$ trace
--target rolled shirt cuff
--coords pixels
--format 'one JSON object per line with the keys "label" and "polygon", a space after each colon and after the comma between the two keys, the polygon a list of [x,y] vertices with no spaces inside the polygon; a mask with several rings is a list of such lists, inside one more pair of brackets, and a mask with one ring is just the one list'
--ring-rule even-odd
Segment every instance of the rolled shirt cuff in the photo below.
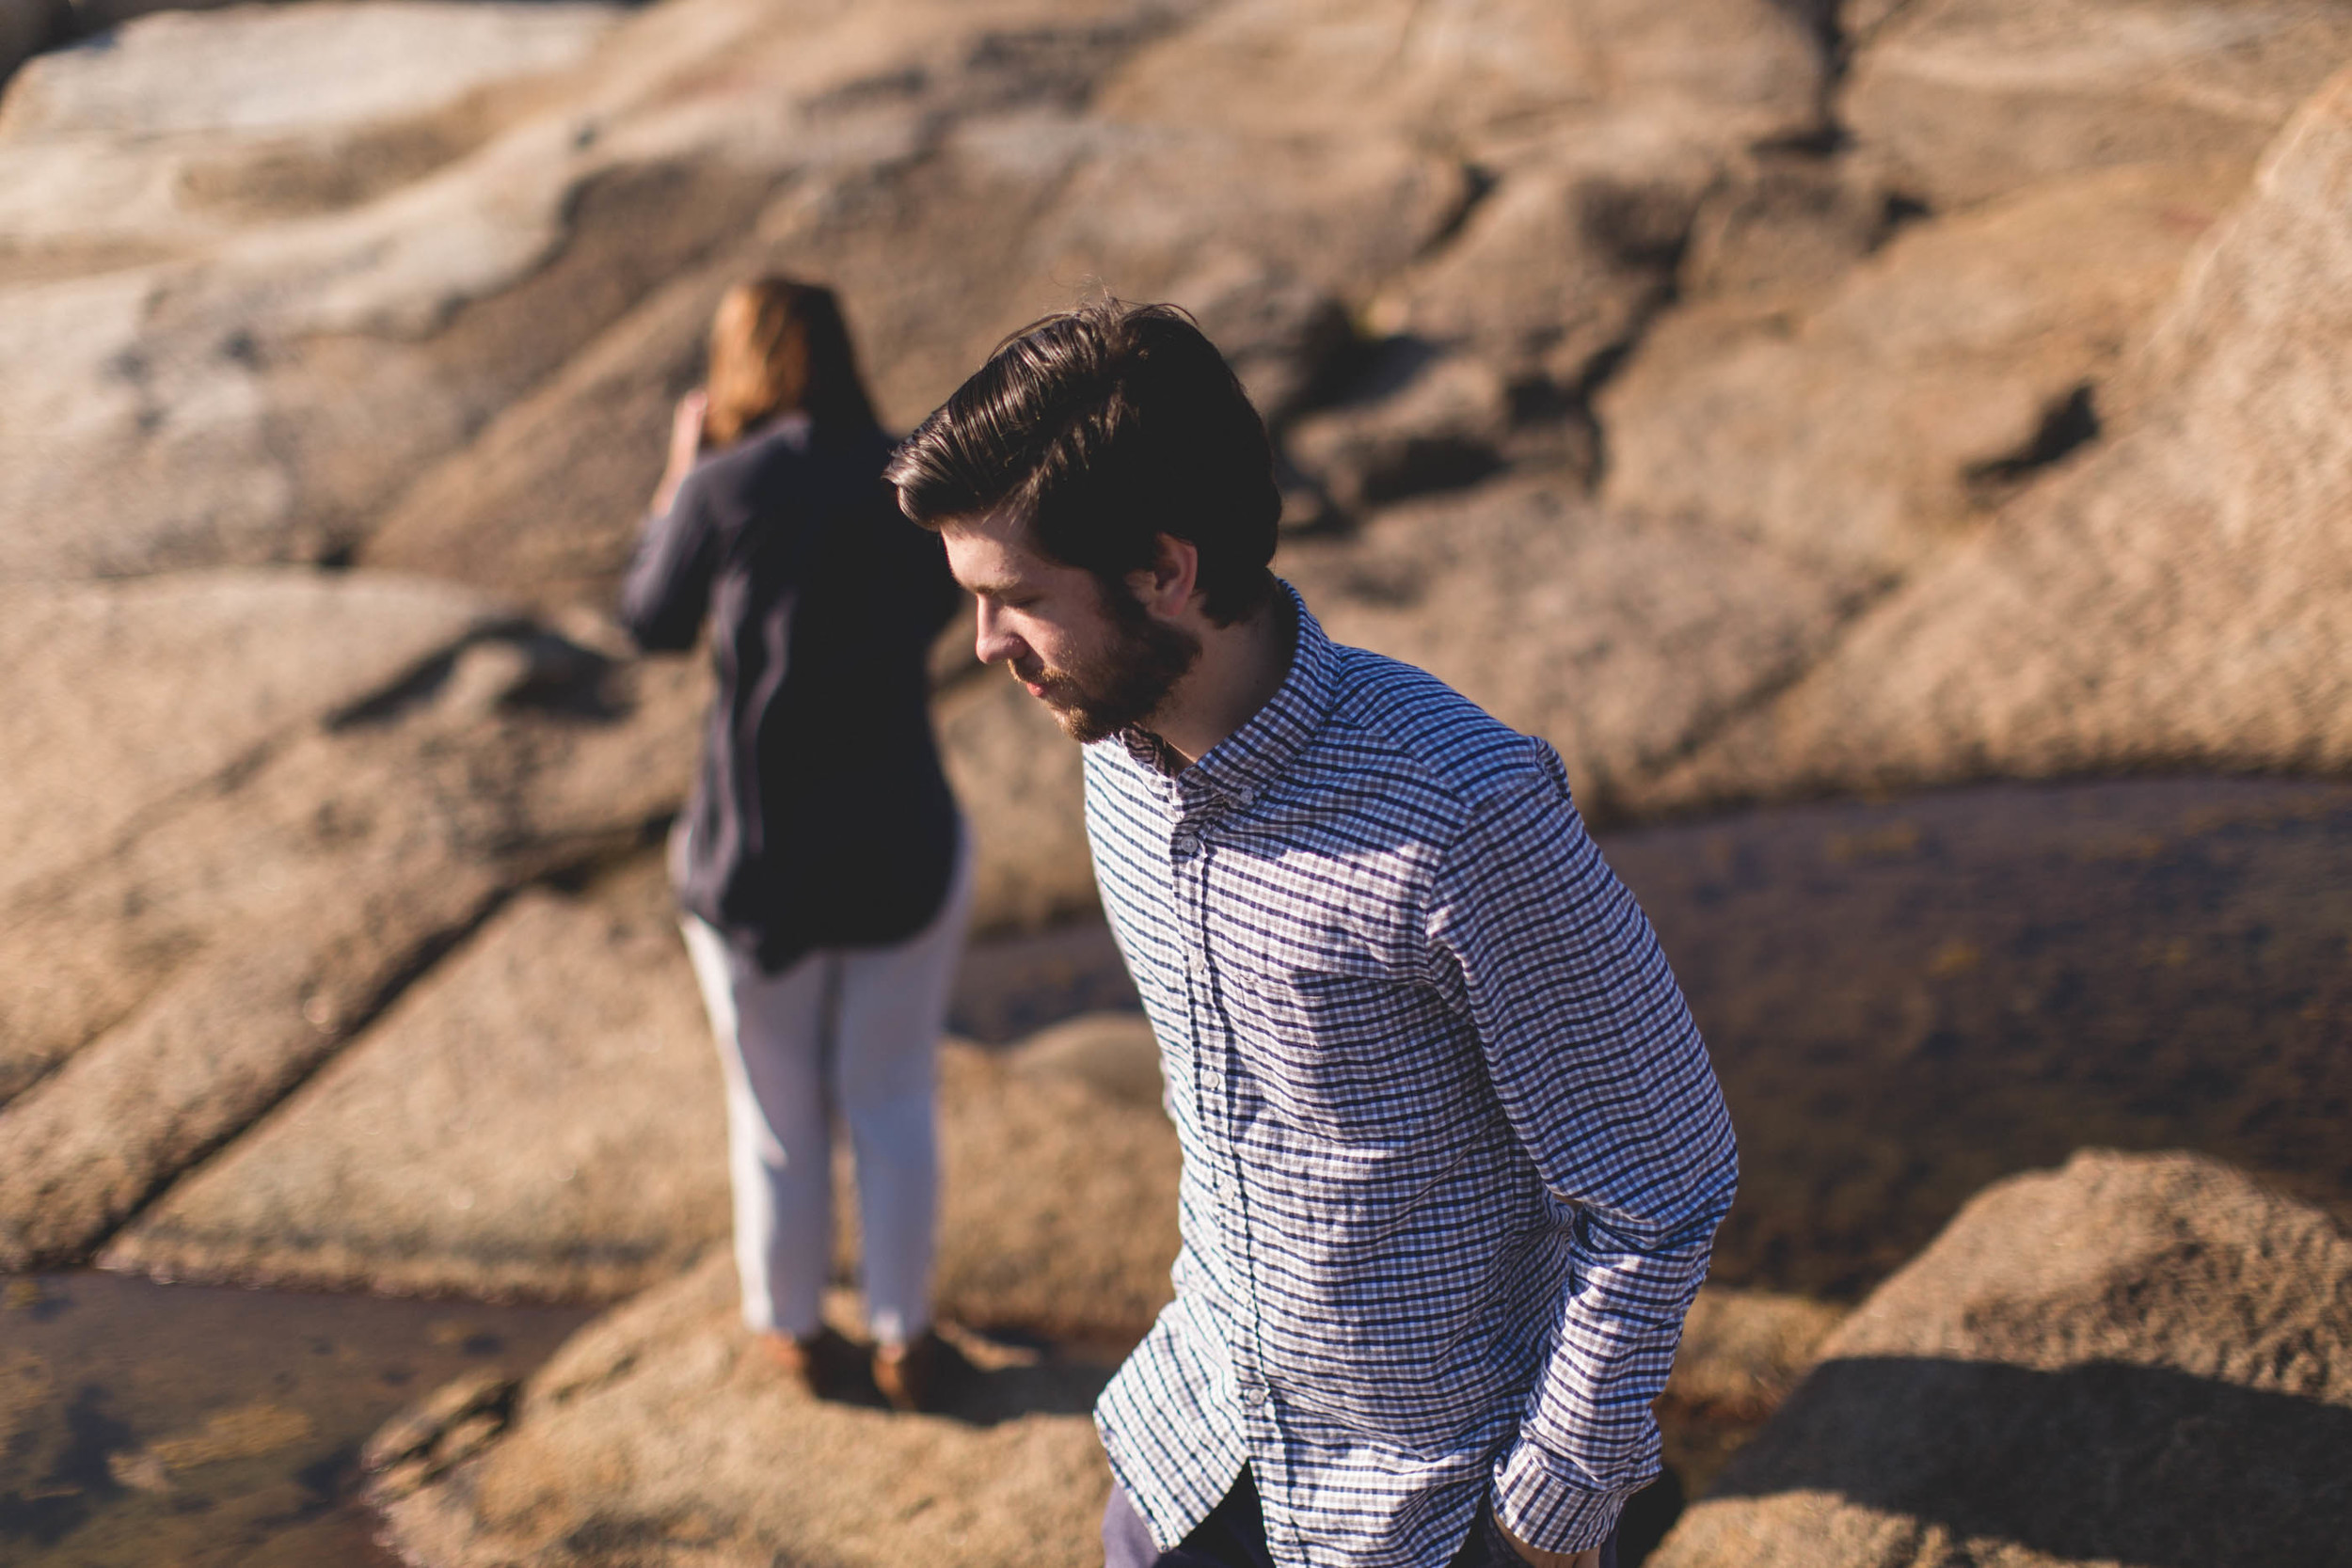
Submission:
{"label": "rolled shirt cuff", "polygon": [[1496,1519],[1524,1543],[1547,1552],[1577,1552],[1599,1545],[1613,1530],[1631,1491],[1597,1491],[1573,1477],[1575,1468],[1529,1441],[1521,1440],[1496,1464],[1493,1479],[1493,1509]]}

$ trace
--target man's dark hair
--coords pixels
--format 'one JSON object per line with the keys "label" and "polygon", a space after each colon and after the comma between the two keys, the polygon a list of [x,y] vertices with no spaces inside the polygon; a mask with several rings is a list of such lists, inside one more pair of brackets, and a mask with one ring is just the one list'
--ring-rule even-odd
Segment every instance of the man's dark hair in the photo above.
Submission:
{"label": "man's dark hair", "polygon": [[1169,305],[1130,305],[1107,299],[1044,318],[1014,335],[898,449],[885,471],[908,516],[928,528],[1011,506],[1026,518],[1033,545],[1051,560],[1086,569],[1117,596],[1127,574],[1152,566],[1162,532],[1195,544],[1205,613],[1220,626],[1245,619],[1269,599],[1280,504],[1266,429],[1231,368],[1185,311]]}

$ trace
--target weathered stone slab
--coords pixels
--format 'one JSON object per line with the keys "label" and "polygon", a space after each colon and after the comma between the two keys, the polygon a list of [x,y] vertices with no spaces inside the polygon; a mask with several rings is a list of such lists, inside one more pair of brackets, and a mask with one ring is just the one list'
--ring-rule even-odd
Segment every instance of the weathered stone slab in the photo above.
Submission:
{"label": "weathered stone slab", "polygon": [[2169,299],[2193,243],[2244,189],[2246,169],[2226,164],[2140,166],[2049,184],[1959,217],[1914,224],[1850,272],[1835,293],[1796,320],[1765,313],[1741,294],[1662,319],[1598,402],[1610,462],[1603,495],[1614,506],[1705,516],[1791,555],[1867,577],[1900,572],[1948,543],[2044,462],[2099,430],[2097,392]]}
{"label": "weathered stone slab", "polygon": [[1618,0],[1566,10],[1540,0],[1469,0],[1432,6],[1403,0],[1249,0],[1217,8],[1136,58],[1102,93],[1101,108],[1113,118],[1166,120],[1202,115],[1267,137],[1367,120],[1418,124],[1479,159],[1502,157],[1571,129],[1590,134],[1596,122],[1628,121],[1660,141],[1687,139],[1726,148],[1801,134],[1819,126],[1821,63],[1816,41],[1792,12],[1753,0],[1707,0],[1663,8]]}
{"label": "weathered stone slab", "polygon": [[1885,21],[1864,30],[1841,98],[1842,119],[1863,144],[1892,161],[1899,185],[1941,209],[1991,199],[2057,176],[2135,162],[2251,159],[2352,51],[2352,9],[2329,0],[2246,0],[2223,6],[2179,0],[2147,4],[2096,0],[1931,0],[1884,8]]}
{"label": "weathered stone slab", "polygon": [[364,1023],[418,965],[471,925],[493,895],[549,868],[633,844],[677,798],[691,753],[695,704],[663,696],[659,671],[647,672],[616,715],[564,706],[582,699],[576,650],[547,641],[477,644],[400,702],[293,741],[219,787],[173,803],[106,856],[11,893],[0,921],[0,971],[18,977],[0,996],[14,1098],[0,1109],[0,1269],[75,1262],[172,1178],[269,1109]]}
{"label": "weathered stone slab", "polygon": [[2352,1441],[2352,1242],[2325,1216],[2269,1193],[2221,1163],[2185,1155],[2080,1153],[2061,1170],[2011,1178],[1979,1195],[1931,1248],[1881,1288],[1822,1347],[1820,1363],[1651,1560],[1662,1568],[1719,1564],[1894,1568],[1962,1560],[2014,1568],[2115,1562],[2259,1564],[2336,1559],[2352,1482],[2340,1458]]}
{"label": "weathered stone slab", "polygon": [[247,4],[204,17],[179,8],[120,28],[104,48],[68,51],[44,59],[9,87],[0,135],[12,143],[83,136],[142,139],[210,132],[279,134],[364,123],[431,111],[494,81],[578,65],[622,15],[615,7],[593,4],[462,4],[453,0],[324,0],[294,8]]}
{"label": "weathered stone slab", "polygon": [[1194,313],[1204,333],[1221,349],[1269,427],[1279,429],[1344,373],[1356,341],[1354,325],[1343,297],[1335,291],[1314,285],[1279,264],[1229,253],[1210,259],[1168,287],[1168,297]]}
{"label": "weathered stone slab", "polygon": [[1333,500],[1351,515],[1422,492],[1452,488],[1486,477],[1502,466],[1511,433],[1510,393],[1502,375],[1483,359],[1445,358],[1416,372],[1395,391],[1318,411],[1301,420],[1290,433],[1287,447],[1294,460],[1316,480]]}
{"label": "weathered stone slab", "polygon": [[[42,579],[343,554],[375,509],[715,238],[741,230],[791,157],[775,137],[679,104],[668,84],[688,63],[790,19],[725,0],[700,0],[660,22],[522,8],[508,39],[486,8],[483,71],[495,76],[502,51],[514,69],[453,101],[426,71],[389,71],[386,97],[357,100],[371,118],[319,126],[320,96],[307,87],[142,92],[157,67],[146,50],[111,72],[108,51],[45,57],[40,66],[96,83],[56,110],[65,130],[44,141],[39,83],[21,79],[8,102],[28,103],[0,175],[0,422],[50,432],[40,462],[0,469],[0,505],[20,521],[0,548],[0,578]],[[358,44],[295,8],[151,19],[141,27],[269,36],[285,27],[329,52]],[[154,97],[166,126],[186,121],[185,134],[147,138],[71,129],[120,97]],[[202,125],[259,116],[260,130]]]}
{"label": "weathered stone slab", "polygon": [[586,603],[609,610],[640,531],[663,462],[660,443],[646,433],[661,430],[677,397],[695,383],[710,315],[728,283],[750,269],[732,250],[721,262],[696,268],[665,285],[580,352],[543,385],[500,413],[474,439],[424,472],[386,507],[357,551],[367,566],[434,573],[496,589],[520,601],[545,607]]}
{"label": "weathered stone slab", "polygon": [[[1665,291],[1694,205],[1727,160],[1752,142],[1804,135],[1819,126],[1822,62],[1816,42],[1788,13],[1737,0],[1664,8],[1607,5],[1568,10],[1519,3],[1334,5],[1265,0],[1220,8],[1138,55],[1104,89],[1100,112],[1117,122],[1214,124],[1264,152],[1343,126],[1398,131],[1413,142],[1456,149],[1469,175],[1446,228],[1405,247],[1367,277],[1337,275],[1376,334],[1408,336],[1477,356],[1501,380],[1574,401],[1596,366],[1631,339]],[[1380,417],[1434,444],[1450,439],[1449,411],[1405,401]],[[1330,249],[1331,219],[1316,218],[1309,242]],[[1232,230],[1221,214],[1201,214],[1220,236]],[[1387,203],[1419,226],[1423,208]]]}
{"label": "weathered stone slab", "polygon": [[459,4],[453,0],[326,1],[312,6],[238,6],[211,16],[168,11],[121,27],[104,47],[61,51],[27,65],[0,100],[0,146],[8,150],[0,187],[0,234],[16,246],[68,241],[186,242],[227,233],[254,214],[233,191],[239,175],[285,178],[304,153],[383,157],[395,150],[385,125],[405,126],[412,164],[431,154],[429,126],[442,126],[458,151],[456,107],[482,89],[580,65],[622,14],[612,6]]}
{"label": "weathered stone slab", "polygon": [[140,816],[345,708],[376,696],[507,612],[474,592],[421,578],[230,569],[139,582],[0,589],[0,677],[10,695],[0,714],[0,753],[8,757],[7,789],[0,792],[0,895],[108,850]]}
{"label": "weathered stone slab", "polygon": [[162,363],[139,348],[151,278],[134,270],[9,289],[0,321],[0,426],[49,432],[39,460],[0,466],[0,506],[11,522],[0,544],[0,580],[16,581],[128,575],[133,567],[256,562],[272,559],[272,550],[252,536],[281,524],[291,509],[291,490],[282,467],[270,460],[259,424],[260,395],[251,370],[216,349]]}
{"label": "weathered stone slab", "polygon": [[1666,1395],[1683,1404],[1761,1415],[1778,1406],[1816,1360],[1822,1342],[1846,1314],[1840,1308],[1803,1297],[1765,1291],[1708,1287],[1701,1290],[1686,1318]]}
{"label": "weathered stone slab", "polygon": [[495,877],[485,865],[443,863],[419,877],[369,886],[340,875],[310,908],[236,930],[231,940],[135,1003],[130,1014],[0,1111],[0,1269],[19,1271],[77,1262],[169,1178],[249,1124],[337,1048],[347,1018],[367,1008],[437,936],[466,926],[496,889]]}
{"label": "weathered stone slab", "polygon": [[[707,304],[727,278],[765,267],[854,282],[847,300],[887,419],[909,424],[942,400],[1001,336],[1095,282],[1128,297],[1166,297],[1197,309],[1279,422],[1302,407],[1347,341],[1344,308],[1372,300],[1380,325],[1472,341],[1505,377],[1546,372],[1567,384],[1632,332],[1660,290],[1692,203],[1746,134],[1800,130],[1818,121],[1820,64],[1814,42],[1777,8],[1729,0],[1696,18],[1625,7],[1569,24],[1543,7],[1477,7],[1448,13],[1228,7],[1200,17],[1116,5],[962,16],[933,35],[849,20],[808,24],[787,55],[770,39],[738,51],[702,112],[716,121],[760,87],[792,150],[792,179],[735,243],[617,326],[391,506],[358,553],[371,562],[446,570],[532,602],[608,594],[660,461],[662,404],[692,376]],[[1442,135],[1470,106],[1511,164],[1490,195]],[[1393,65],[1412,90],[1333,93],[1332,83]],[[1573,124],[1581,160],[1569,166],[1533,138]],[[1421,433],[1410,406],[1394,412],[1407,438]]]}
{"label": "weathered stone slab", "polygon": [[1886,240],[1893,219],[1882,177],[1867,154],[1826,157],[1788,150],[1769,150],[1733,160],[1699,199],[1676,277],[1678,304],[1733,302],[1760,312],[1803,310],[1844,282],[1850,268]]}
{"label": "weathered stone slab", "polygon": [[[0,317],[0,364],[18,367],[0,385],[0,420],[54,433],[41,462],[0,469],[0,500],[19,522],[0,544],[0,581],[131,575],[195,566],[339,556],[417,469],[556,366],[582,338],[754,209],[766,182],[723,166],[591,172],[545,191],[550,215],[570,193],[564,228],[533,226],[497,209],[515,191],[481,190],[512,157],[389,214],[362,210],[410,239],[397,243],[360,225],[323,228],[238,259],[163,263],[8,289]],[[469,292],[499,292],[496,309],[462,309]],[[423,342],[396,341],[447,317],[451,325]],[[424,255],[417,232],[445,233],[450,245]],[[493,275],[510,262],[521,281]]]}
{"label": "weathered stone slab", "polygon": [[[991,110],[960,118],[953,94],[909,99],[858,137],[810,142],[793,182],[746,227],[754,230],[667,284],[388,507],[358,553],[368,563],[446,572],[535,603],[610,596],[660,468],[668,404],[696,377],[710,309],[729,280],[766,270],[844,281],[845,302],[885,419],[910,425],[946,397],[1008,331],[1072,301],[1089,278],[1129,298],[1168,298],[1195,309],[1278,417],[1298,404],[1351,337],[1340,298],[1401,267],[1442,228],[1464,198],[1460,167],[1396,137],[1333,136],[1322,142],[1264,149],[1207,125],[1105,127],[1067,112]],[[803,111],[812,132],[832,127],[835,111],[813,103]],[[909,257],[953,255],[954,266],[911,265]]]}
{"label": "weathered stone slab", "polygon": [[943,1052],[941,1086],[943,1191],[936,1294],[942,1314],[973,1325],[1095,1342],[1139,1338],[1170,1296],[1169,1270],[1177,1254],[1176,1196],[1180,1162],[1175,1135],[1156,1100],[1139,1103],[1133,1092],[1135,1036],[1128,1036],[1127,1082],[1104,1085],[1099,1065],[1060,1059],[1051,1037],[1041,1037],[1039,1057],[1021,1048],[1001,1060],[961,1047]]}
{"label": "weathered stone slab", "polygon": [[[1182,119],[1104,125],[1073,122],[1064,132],[1077,155],[1049,214],[1031,242],[1031,257],[1046,277],[1079,277],[1090,267],[1121,293],[1145,299],[1161,293],[1200,266],[1202,233],[1217,235],[1217,248],[1281,268],[1324,288],[1359,294],[1401,268],[1441,233],[1469,199],[1467,182],[1459,163],[1426,151],[1410,136],[1358,126],[1313,137],[1255,138],[1232,134],[1208,97]],[[976,127],[966,145],[1002,156],[989,128]]]}
{"label": "weathered stone slab", "polygon": [[1370,312],[1377,327],[1475,352],[1513,383],[1539,378],[1564,388],[1581,388],[1602,357],[1632,341],[1665,292],[1701,193],[1717,173],[1714,158],[1670,150],[1615,148],[1605,140],[1502,172],[1451,243],[1382,293]]}
{"label": "weathered stone slab", "polygon": [[658,863],[650,859],[586,898],[524,892],[289,1101],[147,1212],[104,1253],[105,1265],[180,1278],[475,1297],[614,1298],[674,1273],[724,1229],[726,1180],[718,1067]]}
{"label": "weathered stone slab", "polygon": [[1655,1546],[1691,1497],[1703,1494],[1730,1457],[1758,1430],[1813,1364],[1821,1342],[1846,1313],[1844,1308],[1795,1295],[1708,1284],[1696,1296],[1687,1319],[1668,1384],[1653,1410],[1661,1426],[1663,1474],[1629,1506],[1621,1534],[1621,1551],[1628,1555]]}
{"label": "weathered stone slab", "polygon": [[[529,890],[508,905],[286,1103],[142,1215],[104,1254],[105,1264],[178,1278],[497,1298],[613,1299],[668,1277],[728,1229],[719,1071],[658,858],[649,853],[578,897]],[[1048,1042],[1041,1060],[1021,1050],[1002,1061],[952,1043],[942,1059],[943,1207],[936,1288],[943,1312],[961,1322],[1099,1337],[1139,1333],[1166,1299],[1174,1250],[1175,1141],[1155,1102],[1090,1085],[1091,1067]],[[857,1243],[845,1159],[838,1209],[842,1277],[848,1280]]]}
{"label": "weathered stone slab", "polygon": [[1539,478],[1503,481],[1456,497],[1391,509],[1352,542],[1292,541],[1279,561],[1332,636],[1427,668],[1513,725],[1545,736],[1563,751],[1582,809],[1603,822],[1638,799],[1648,775],[1755,696],[1801,670],[1836,636],[1849,607],[1837,582],[1756,546],[1683,520],[1631,518],[1600,511],[1571,487]]}
{"label": "weathered stone slab", "polygon": [[1075,1078],[1109,1099],[1150,1110],[1162,1105],[1165,1088],[1156,1042],[1148,1021],[1137,1011],[1098,1011],[1080,1014],[1051,1025],[1025,1040],[1008,1061],[1014,1071],[1028,1074],[1056,1074]]}
{"label": "weathered stone slab", "polygon": [[183,960],[245,926],[272,922],[308,891],[298,869],[332,853],[339,824],[304,816],[356,798],[320,765],[320,724],[440,665],[451,644],[504,614],[469,592],[401,578],[233,572],[162,581],[13,593],[11,664],[20,701],[5,722],[16,768],[2,821],[15,839],[8,875],[0,879],[0,946],[11,982],[0,994],[0,1105],[170,983]]}
{"label": "weathered stone slab", "polygon": [[1000,1365],[950,1416],[913,1417],[807,1399],[751,1341],[736,1314],[734,1272],[723,1254],[675,1283],[646,1293],[580,1333],[524,1386],[508,1429],[485,1450],[384,1510],[392,1538],[405,1557],[447,1568],[524,1561],[585,1568],[622,1557],[655,1563],[822,1561],[852,1567],[957,1562],[1019,1568],[1079,1568],[1101,1560],[1097,1528],[1109,1477],[1087,1412],[1107,1369],[1083,1364]]}
{"label": "weathered stone slab", "polygon": [[2128,371],[2133,428],[2012,503],[1994,526],[1878,608],[1820,669],[1774,704],[1735,726],[1661,793],[1681,802],[1768,792],[2187,766],[2238,769],[2344,769],[2352,759],[2352,429],[2329,411],[2352,405],[2352,77],[2341,76],[2302,113],[2268,156],[2253,192],[2196,252],[2145,353]]}

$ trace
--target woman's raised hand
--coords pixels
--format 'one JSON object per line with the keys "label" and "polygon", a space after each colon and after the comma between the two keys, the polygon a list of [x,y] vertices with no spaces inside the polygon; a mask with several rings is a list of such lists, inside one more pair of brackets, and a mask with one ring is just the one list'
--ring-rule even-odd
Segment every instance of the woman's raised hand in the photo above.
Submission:
{"label": "woman's raised hand", "polygon": [[666,468],[651,507],[656,514],[666,514],[679,487],[702,451],[707,404],[707,394],[700,388],[688,392],[679,402],[674,415]]}

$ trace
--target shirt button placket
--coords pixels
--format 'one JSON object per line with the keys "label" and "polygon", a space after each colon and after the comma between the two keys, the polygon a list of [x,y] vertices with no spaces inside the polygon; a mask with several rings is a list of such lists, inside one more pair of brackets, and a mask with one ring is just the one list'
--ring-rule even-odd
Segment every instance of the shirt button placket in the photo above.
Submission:
{"label": "shirt button placket", "polygon": [[[1246,1288],[1250,1270],[1235,1156],[1232,1107],[1232,1056],[1216,996],[1207,952],[1208,908],[1203,863],[1205,847],[1199,823],[1179,815],[1170,832],[1169,851],[1188,975],[1194,1044],[1200,1059],[1221,1063],[1224,1095],[1199,1095],[1203,1123],[1213,1133],[1215,1151],[1213,1188],[1227,1228],[1225,1247]],[[1231,1345],[1239,1392],[1253,1436],[1263,1438],[1267,1393],[1248,1346]]]}
{"label": "shirt button placket", "polygon": [[1205,891],[1199,872],[1202,847],[1198,825],[1185,816],[1181,798],[1170,799],[1171,825],[1168,852],[1184,971],[1196,1077],[1195,1106],[1203,1132],[1209,1136],[1214,1156],[1210,1163],[1213,1188],[1222,1212],[1230,1217],[1234,1212],[1227,1108],[1223,1097],[1211,1092],[1207,1069],[1224,1061],[1205,946],[1206,922]]}
{"label": "shirt button placket", "polygon": [[1198,827],[1190,821],[1180,819],[1171,831],[1169,848],[1172,875],[1179,893],[1177,903],[1183,918],[1182,938],[1187,974],[1196,984],[1195,1022],[1206,1022],[1208,998],[1204,988],[1209,975],[1205,951],[1206,920],[1205,892],[1200,871],[1203,847]]}

